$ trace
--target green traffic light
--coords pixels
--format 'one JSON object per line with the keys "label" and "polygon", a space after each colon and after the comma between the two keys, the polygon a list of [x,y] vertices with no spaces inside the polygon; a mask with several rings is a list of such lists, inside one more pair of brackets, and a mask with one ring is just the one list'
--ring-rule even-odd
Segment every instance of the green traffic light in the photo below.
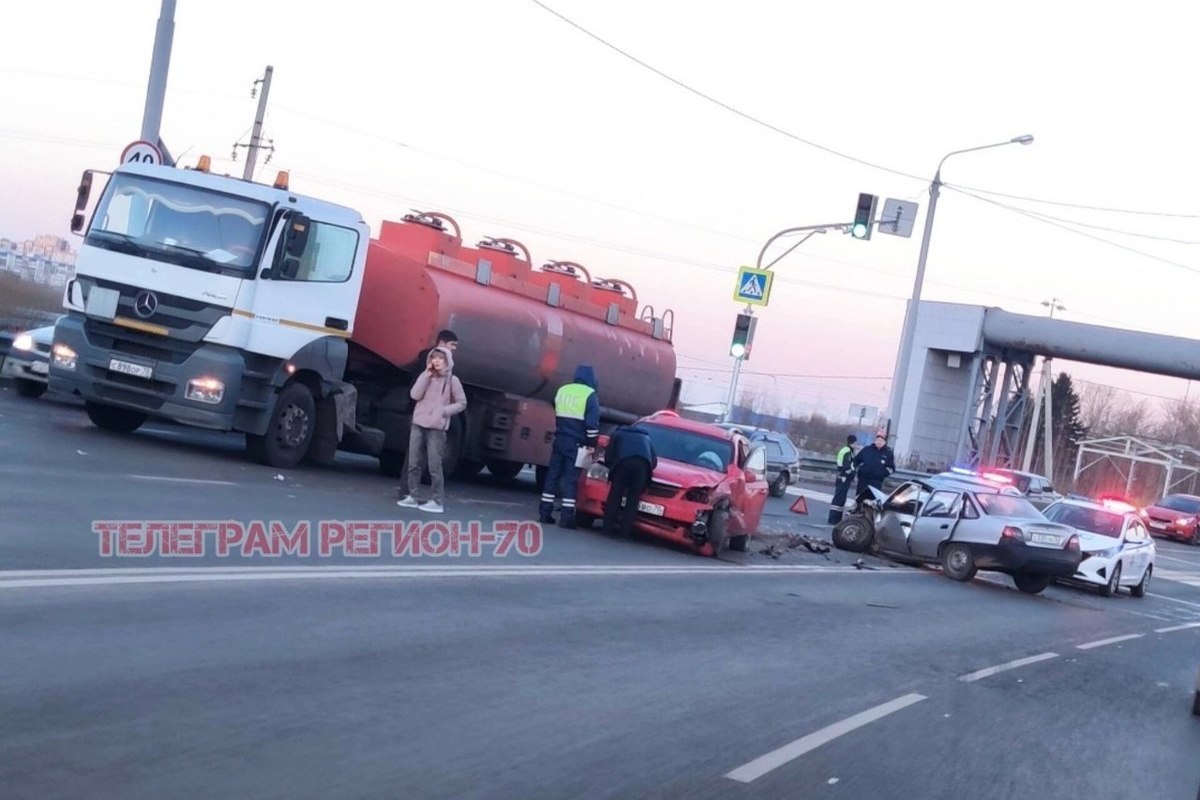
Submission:
{"label": "green traffic light", "polygon": [[745,355],[746,349],[744,345],[740,343],[734,343],[730,349],[730,354],[735,358],[740,358]]}
{"label": "green traffic light", "polygon": [[867,225],[860,223],[853,225],[851,233],[854,238],[864,239],[867,234]]}

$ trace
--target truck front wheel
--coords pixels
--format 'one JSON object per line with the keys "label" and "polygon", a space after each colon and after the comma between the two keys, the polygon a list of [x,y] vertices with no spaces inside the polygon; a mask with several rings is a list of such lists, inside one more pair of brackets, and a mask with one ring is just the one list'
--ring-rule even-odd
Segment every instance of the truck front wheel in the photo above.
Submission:
{"label": "truck front wheel", "polygon": [[246,434],[247,451],[251,458],[269,466],[287,468],[296,467],[308,452],[315,432],[316,410],[314,397],[307,387],[299,383],[293,383],[286,386],[278,395],[267,431],[263,436]]}
{"label": "truck front wheel", "polygon": [[120,433],[129,433],[135,431],[146,421],[147,417],[145,413],[128,409],[103,405],[88,401],[86,405],[86,412],[93,424],[102,429]]}

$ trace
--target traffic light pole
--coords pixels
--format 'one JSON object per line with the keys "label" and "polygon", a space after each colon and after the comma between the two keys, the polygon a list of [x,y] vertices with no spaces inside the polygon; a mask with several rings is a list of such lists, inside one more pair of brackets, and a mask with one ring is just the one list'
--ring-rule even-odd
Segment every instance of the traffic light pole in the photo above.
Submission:
{"label": "traffic light pole", "polygon": [[[817,233],[823,233],[829,230],[848,230],[854,223],[839,223],[820,225],[795,227],[782,230],[767,240],[759,254],[756,264],[757,269],[770,269],[783,258],[810,238]],[[809,231],[809,235],[803,238],[765,267],[763,265],[763,261],[770,246],[781,237],[791,234]]]}
{"label": "traffic light pole", "polygon": [[734,366],[724,415],[722,421],[727,423],[732,421],[732,413],[734,406],[741,368],[744,358],[738,357],[734,359]]}

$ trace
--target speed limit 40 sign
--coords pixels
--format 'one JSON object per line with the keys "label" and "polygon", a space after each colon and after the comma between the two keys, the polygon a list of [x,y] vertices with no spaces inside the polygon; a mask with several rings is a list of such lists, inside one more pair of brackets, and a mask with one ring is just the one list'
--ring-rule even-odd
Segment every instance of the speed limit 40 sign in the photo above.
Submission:
{"label": "speed limit 40 sign", "polygon": [[162,153],[156,145],[147,141],[139,140],[127,145],[123,151],[120,160],[120,164],[135,163],[161,165],[163,161]]}

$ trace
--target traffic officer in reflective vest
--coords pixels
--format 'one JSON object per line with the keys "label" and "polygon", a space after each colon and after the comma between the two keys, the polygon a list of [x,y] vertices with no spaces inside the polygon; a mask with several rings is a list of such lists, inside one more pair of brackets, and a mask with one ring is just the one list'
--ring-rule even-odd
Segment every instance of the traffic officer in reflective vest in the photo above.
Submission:
{"label": "traffic officer in reflective vest", "polygon": [[835,490],[831,503],[828,518],[828,524],[834,525],[841,521],[848,493],[855,471],[853,461],[855,454],[854,449],[857,439],[855,435],[849,435],[845,446],[840,449],[836,456],[836,469]]}
{"label": "traffic officer in reflective vest", "polygon": [[548,472],[543,486],[539,511],[540,521],[545,524],[553,522],[553,507],[556,495],[561,491],[562,505],[559,523],[562,528],[574,528],[576,496],[581,469],[575,465],[581,447],[595,448],[599,434],[599,407],[594,370],[590,365],[579,365],[576,370],[573,383],[562,386],[557,393],[555,401],[556,417],[556,428]]}

